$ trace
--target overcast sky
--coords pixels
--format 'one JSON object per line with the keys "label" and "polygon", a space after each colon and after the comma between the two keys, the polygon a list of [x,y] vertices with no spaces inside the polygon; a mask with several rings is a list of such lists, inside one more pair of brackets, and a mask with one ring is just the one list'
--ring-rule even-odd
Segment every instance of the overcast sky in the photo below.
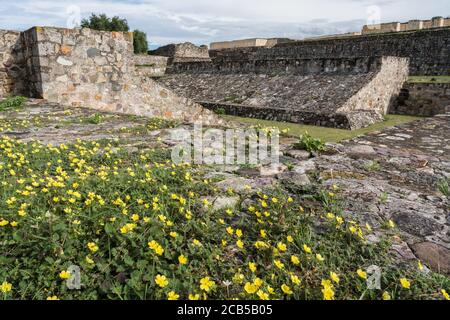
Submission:
{"label": "overcast sky", "polygon": [[65,27],[70,26],[80,18],[88,17],[91,12],[118,15],[127,19],[131,28],[145,31],[152,46],[188,41],[198,44],[208,44],[213,41],[217,41],[258,37],[287,37],[299,39],[310,36],[359,31],[364,24],[374,22],[406,21],[410,19],[428,19],[434,16],[450,16],[450,0],[278,0],[108,0],[0,0],[0,29],[8,29],[23,30],[33,26],[54,26]]}

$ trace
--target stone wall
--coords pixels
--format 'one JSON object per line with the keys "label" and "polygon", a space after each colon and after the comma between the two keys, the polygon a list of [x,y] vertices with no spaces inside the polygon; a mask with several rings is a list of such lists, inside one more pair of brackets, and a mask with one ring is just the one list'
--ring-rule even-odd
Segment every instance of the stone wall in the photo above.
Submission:
{"label": "stone wall", "polygon": [[164,56],[169,58],[169,64],[176,62],[204,61],[210,61],[210,58],[207,46],[197,46],[191,43],[187,42],[186,43],[176,44],[170,44],[149,52],[151,55]]}
{"label": "stone wall", "polygon": [[362,29],[362,34],[367,34],[386,33],[391,32],[410,31],[427,29],[434,28],[441,28],[450,25],[450,18],[436,17],[429,20],[411,20],[405,23],[395,22],[383,23],[379,24],[365,25]]}
{"label": "stone wall", "polygon": [[450,111],[450,83],[405,83],[398,97],[388,112],[395,114],[400,114],[424,116],[431,116],[439,114],[443,114]]}
{"label": "stone wall", "polygon": [[389,57],[382,57],[380,66],[378,71],[373,78],[341,107],[336,112],[343,112],[354,111],[362,109],[376,111],[381,114],[385,115],[392,104],[394,100],[398,95],[403,85],[408,77],[408,67],[409,61],[407,58]]}
{"label": "stone wall", "polygon": [[277,74],[281,75],[290,74],[304,75],[313,74],[354,74],[365,73],[378,70],[381,60],[376,57],[327,58],[312,58],[306,59],[302,58],[263,60],[248,60],[231,58],[218,62],[222,58],[218,57],[211,62],[198,62],[176,63],[172,65],[168,73],[179,74],[181,73],[198,74],[206,73],[211,74]]}
{"label": "stone wall", "polygon": [[4,30],[0,30],[0,97],[11,95],[21,95],[25,93],[27,87],[26,82],[26,70],[21,37],[20,36],[20,32]]}
{"label": "stone wall", "polygon": [[136,71],[139,76],[148,77],[158,77],[163,76],[166,72],[169,57],[158,56],[152,55],[147,55],[134,55],[134,60]]}
{"label": "stone wall", "polygon": [[253,38],[251,39],[245,39],[228,41],[218,42],[214,42],[210,44],[210,49],[213,50],[234,49],[234,48],[257,47],[272,47],[280,43],[290,42],[294,40],[286,38],[268,38],[270,39],[262,38]]}
{"label": "stone wall", "polygon": [[295,73],[263,74],[252,72],[241,73],[233,72],[188,72],[169,75],[160,79],[162,83],[182,96],[186,96],[213,110],[223,109],[228,114],[265,119],[350,129],[354,129],[367,126],[381,120],[391,102],[391,98],[396,96],[408,75],[408,58],[381,57],[377,58],[351,60],[351,68],[335,67],[348,65],[349,60],[333,61],[330,68],[322,68],[331,64],[329,60],[310,62],[304,65],[322,66],[321,68],[298,68]]}
{"label": "stone wall", "polygon": [[254,65],[264,66],[265,71],[260,68],[262,72],[268,73],[284,64],[289,64],[293,61],[300,59],[329,59],[358,57],[391,56],[406,57],[410,58],[410,75],[450,75],[450,28],[435,29],[423,30],[419,32],[404,32],[357,36],[343,39],[298,41],[290,43],[279,44],[272,48],[247,48],[210,51],[210,55],[213,61],[213,70],[224,68],[231,64],[239,64],[243,71],[252,69]]}
{"label": "stone wall", "polygon": [[179,96],[160,84],[146,77],[142,77],[136,72],[132,33],[110,32],[95,31],[90,29],[68,29],[44,27],[34,27],[21,34],[21,51],[26,71],[27,87],[28,95],[64,105],[76,107],[86,107],[104,111],[125,113],[153,117],[161,117],[180,120],[185,122],[202,121],[207,124],[217,122],[217,117],[211,112],[190,100]]}

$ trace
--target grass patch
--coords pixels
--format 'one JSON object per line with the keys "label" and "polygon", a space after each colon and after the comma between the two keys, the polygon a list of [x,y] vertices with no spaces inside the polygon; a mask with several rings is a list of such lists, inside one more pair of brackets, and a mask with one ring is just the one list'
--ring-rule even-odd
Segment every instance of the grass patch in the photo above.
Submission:
{"label": "grass patch", "polygon": [[408,78],[408,82],[411,83],[450,83],[450,76],[411,76]]}
{"label": "grass patch", "polygon": [[91,116],[86,119],[86,122],[90,124],[100,124],[103,120],[102,114],[96,113],[95,114]]}
{"label": "grass patch", "polygon": [[4,100],[0,102],[0,111],[2,111],[10,109],[18,109],[22,108],[24,104],[27,100],[27,98],[20,96],[12,96],[14,97],[9,97]]}
{"label": "grass patch", "polygon": [[257,119],[237,117],[233,116],[225,115],[224,118],[228,120],[241,122],[247,124],[258,125],[266,127],[277,127],[280,131],[289,130],[289,134],[295,136],[300,136],[307,133],[316,138],[324,140],[326,142],[338,142],[342,140],[350,139],[369,132],[380,130],[385,128],[410,122],[421,119],[422,117],[401,115],[386,115],[384,121],[372,125],[368,127],[351,131],[351,130],[338,129],[332,128],[298,124],[285,122],[281,122]]}

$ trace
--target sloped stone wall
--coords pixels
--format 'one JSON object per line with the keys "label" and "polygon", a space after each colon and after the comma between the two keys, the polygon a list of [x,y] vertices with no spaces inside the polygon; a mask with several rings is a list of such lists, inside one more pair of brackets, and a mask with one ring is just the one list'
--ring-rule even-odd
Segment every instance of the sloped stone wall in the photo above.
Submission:
{"label": "sloped stone wall", "polygon": [[391,57],[381,57],[381,64],[379,70],[371,80],[362,87],[359,91],[346,101],[344,105],[337,110],[337,112],[344,112],[360,110],[368,110],[375,111],[383,115],[387,113],[388,109],[398,95],[403,85],[408,77],[408,67],[409,59],[405,58]]}
{"label": "sloped stone wall", "polygon": [[76,107],[85,107],[112,112],[117,112],[154,117],[163,117],[190,122],[199,120],[208,123],[217,121],[215,115],[192,101],[177,95],[156,82],[145,77],[139,77],[135,68],[132,33],[108,32],[102,32],[89,29],[67,29],[43,27],[36,27],[24,32],[23,37],[28,59],[31,63],[28,67],[28,71],[32,75],[30,87],[32,95],[65,105]]}

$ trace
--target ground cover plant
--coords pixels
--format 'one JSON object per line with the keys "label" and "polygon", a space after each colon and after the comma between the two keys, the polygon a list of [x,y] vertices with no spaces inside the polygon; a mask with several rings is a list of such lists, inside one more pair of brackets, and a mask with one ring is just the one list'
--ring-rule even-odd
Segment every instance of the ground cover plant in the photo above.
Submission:
{"label": "ground cover plant", "polygon": [[[45,145],[35,142],[24,143],[8,137],[0,137],[0,298],[9,299],[328,299],[449,299],[450,278],[432,272],[426,273],[421,262],[417,261],[412,265],[397,265],[389,253],[390,242],[398,236],[393,221],[386,221],[386,235],[381,242],[374,244],[366,240],[373,227],[343,218],[338,185],[306,195],[290,194],[278,188],[258,192],[248,187],[248,193],[233,207],[214,209],[213,200],[224,193],[215,187],[214,180],[205,178],[205,167],[171,164],[168,151],[161,148],[129,153],[114,141],[81,141],[68,145]],[[369,290],[366,281],[369,275],[366,271],[371,264],[382,267],[381,290]],[[67,287],[71,264],[80,267],[81,289],[72,290]],[[237,194],[232,188],[225,192],[232,197]]]}

